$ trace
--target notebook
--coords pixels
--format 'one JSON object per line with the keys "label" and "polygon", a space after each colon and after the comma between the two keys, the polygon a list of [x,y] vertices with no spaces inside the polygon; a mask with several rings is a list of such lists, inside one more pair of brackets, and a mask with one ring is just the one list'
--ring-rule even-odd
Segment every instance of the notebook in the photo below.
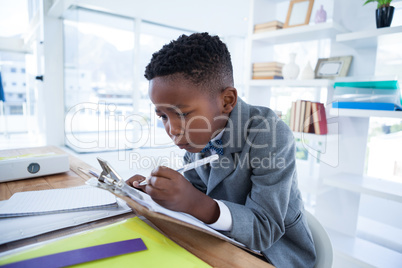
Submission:
{"label": "notebook", "polygon": [[80,186],[78,187],[68,188],[37,191],[22,192],[16,193],[8,200],[0,205],[0,218],[5,217],[30,216],[57,213],[98,209],[110,207],[117,207],[118,205],[114,195],[103,190],[88,186]]}
{"label": "notebook", "polygon": [[[53,231],[73,226],[77,226],[86,223],[123,214],[131,212],[131,208],[129,208],[123,200],[117,198],[118,207],[114,208],[106,208],[93,210],[66,212],[67,213],[48,214],[33,216],[12,217],[4,218],[0,218],[0,230],[2,230],[2,234],[0,236],[0,244],[8,243],[9,242],[28,238]],[[0,201],[0,207],[2,203],[7,201]]]}

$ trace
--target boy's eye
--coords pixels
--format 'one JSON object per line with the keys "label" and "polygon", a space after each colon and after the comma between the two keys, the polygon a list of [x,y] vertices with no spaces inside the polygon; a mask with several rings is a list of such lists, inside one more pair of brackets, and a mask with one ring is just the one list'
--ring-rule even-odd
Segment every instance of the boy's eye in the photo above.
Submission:
{"label": "boy's eye", "polygon": [[160,119],[164,121],[167,120],[167,116],[163,114],[157,114],[157,115]]}
{"label": "boy's eye", "polygon": [[182,118],[184,118],[190,113],[176,113],[176,115]]}

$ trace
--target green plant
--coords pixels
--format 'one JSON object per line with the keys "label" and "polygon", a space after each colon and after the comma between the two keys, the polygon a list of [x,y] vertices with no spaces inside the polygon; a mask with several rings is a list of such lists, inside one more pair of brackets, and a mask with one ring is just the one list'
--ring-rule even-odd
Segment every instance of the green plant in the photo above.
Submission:
{"label": "green plant", "polygon": [[362,5],[365,5],[371,2],[378,2],[377,7],[377,8],[388,7],[389,7],[391,2],[393,1],[391,0],[368,0]]}

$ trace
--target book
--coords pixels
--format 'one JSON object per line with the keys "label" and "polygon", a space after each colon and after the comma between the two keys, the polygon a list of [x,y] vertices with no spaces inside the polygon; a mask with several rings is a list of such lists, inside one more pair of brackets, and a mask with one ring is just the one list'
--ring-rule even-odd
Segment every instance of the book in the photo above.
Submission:
{"label": "book", "polygon": [[66,212],[101,209],[108,207],[118,207],[117,201],[115,196],[102,190],[86,186],[82,187],[80,187],[35,191],[19,192],[12,195],[10,199],[4,202],[0,208],[0,218],[9,217],[28,216],[50,214]]}
{"label": "book", "polygon": [[365,102],[335,102],[331,104],[333,108],[354,109],[378,110],[382,110],[391,111],[397,110],[399,108],[393,103],[385,103]]}
{"label": "book", "polygon": [[283,79],[282,72],[282,66],[276,62],[266,62],[264,63],[255,63],[253,64],[252,75],[252,79]]}
{"label": "book", "polygon": [[271,26],[269,27],[254,29],[254,34],[262,33],[265,32],[278,30],[283,28],[284,27],[276,26]]}
{"label": "book", "polygon": [[298,132],[303,132],[304,128],[305,116],[306,102],[305,100],[301,100],[300,112],[299,117],[300,115],[300,122],[298,130]]}
{"label": "book", "polygon": [[314,128],[315,134],[321,135],[326,134],[327,134],[328,130],[327,129],[327,123],[325,109],[324,105],[322,103],[314,102],[312,104],[312,113]]}
{"label": "book", "polygon": [[312,117],[311,109],[312,103],[311,101],[306,101],[306,105],[305,112],[303,132],[308,133],[314,133],[314,130],[311,117]]}
{"label": "book", "polygon": [[276,20],[272,21],[271,21],[263,23],[256,24],[254,25],[254,29],[258,29],[270,27],[281,27],[281,29],[284,25],[284,23],[280,21]]}
{"label": "book", "polygon": [[276,75],[272,76],[252,76],[252,79],[256,80],[257,79],[283,79],[283,76],[279,76]]}
{"label": "book", "polygon": [[258,72],[273,71],[282,72],[282,67],[280,66],[269,66],[265,67],[253,66],[252,70],[254,71],[252,72]]}
{"label": "book", "polygon": [[270,67],[281,67],[281,68],[285,65],[284,63],[276,62],[255,62],[257,63],[253,63],[253,68],[257,68]]}
{"label": "book", "polygon": [[253,76],[257,77],[260,76],[282,76],[282,73],[281,72],[273,71],[268,71],[266,72],[253,72]]}
{"label": "book", "polygon": [[282,71],[282,67],[284,66],[278,65],[254,65],[253,63],[253,71]]}
{"label": "book", "polygon": [[320,103],[315,103],[310,101],[304,100],[297,100],[291,104],[290,118],[289,122],[289,126],[292,131],[299,132],[319,134],[327,134],[327,124],[324,104]]}
{"label": "book", "polygon": [[300,118],[301,104],[302,100],[298,100],[296,101],[295,116],[294,131],[298,132],[300,128]]}
{"label": "book", "polygon": [[296,109],[296,102],[292,102],[291,106],[290,117],[289,126],[292,131],[295,131],[295,126],[294,128],[295,123]]}
{"label": "book", "polygon": [[254,27],[254,33],[258,33],[262,32],[275,30],[280,29],[282,29],[284,24],[282,22],[275,20],[273,21],[271,21],[263,23],[255,24]]}

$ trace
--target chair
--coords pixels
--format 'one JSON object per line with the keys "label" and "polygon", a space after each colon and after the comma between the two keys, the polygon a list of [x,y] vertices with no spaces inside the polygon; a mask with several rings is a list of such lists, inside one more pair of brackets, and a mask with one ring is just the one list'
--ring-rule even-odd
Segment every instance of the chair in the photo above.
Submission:
{"label": "chair", "polygon": [[315,244],[316,256],[316,261],[315,268],[328,268],[332,267],[333,259],[333,250],[332,246],[331,241],[327,233],[319,221],[309,212],[305,211],[305,215]]}

